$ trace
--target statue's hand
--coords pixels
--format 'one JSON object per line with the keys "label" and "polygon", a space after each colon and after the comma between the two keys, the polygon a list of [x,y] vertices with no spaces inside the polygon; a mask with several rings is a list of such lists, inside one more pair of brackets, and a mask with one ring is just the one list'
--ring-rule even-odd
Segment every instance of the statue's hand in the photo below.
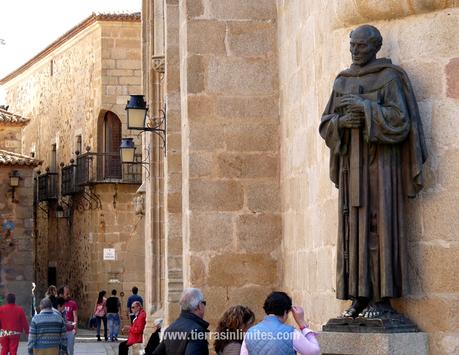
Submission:
{"label": "statue's hand", "polygon": [[338,107],[344,107],[347,113],[348,112],[355,111],[362,112],[364,111],[365,103],[366,99],[365,99],[358,95],[350,94],[346,94],[341,97]]}
{"label": "statue's hand", "polygon": [[362,126],[363,122],[363,118],[360,114],[356,114],[350,113],[339,117],[338,120],[338,127],[339,129],[346,128],[358,128]]}

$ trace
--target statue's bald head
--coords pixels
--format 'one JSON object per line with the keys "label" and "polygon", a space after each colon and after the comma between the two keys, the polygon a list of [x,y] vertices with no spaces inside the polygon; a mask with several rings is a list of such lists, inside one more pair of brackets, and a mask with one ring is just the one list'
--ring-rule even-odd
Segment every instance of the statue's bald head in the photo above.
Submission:
{"label": "statue's bald head", "polygon": [[352,55],[352,59],[354,64],[360,66],[364,66],[372,62],[376,59],[376,54],[380,49],[382,45],[382,37],[379,31],[376,27],[369,25],[362,25],[357,28],[350,33],[350,51]]}
{"label": "statue's bald head", "polygon": [[379,30],[375,27],[371,25],[361,25],[355,29],[350,32],[350,37],[353,38],[353,36],[357,36],[361,38],[365,38],[371,43],[374,45],[377,51],[381,48],[383,39],[381,34]]}

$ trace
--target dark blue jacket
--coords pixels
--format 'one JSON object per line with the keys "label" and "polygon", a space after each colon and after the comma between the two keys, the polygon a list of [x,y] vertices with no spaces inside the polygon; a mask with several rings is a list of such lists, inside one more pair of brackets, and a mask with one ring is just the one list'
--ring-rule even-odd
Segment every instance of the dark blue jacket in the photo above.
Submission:
{"label": "dark blue jacket", "polygon": [[209,355],[208,346],[207,335],[209,323],[190,312],[182,311],[178,319],[174,322],[165,330],[162,341],[153,353],[155,355]]}

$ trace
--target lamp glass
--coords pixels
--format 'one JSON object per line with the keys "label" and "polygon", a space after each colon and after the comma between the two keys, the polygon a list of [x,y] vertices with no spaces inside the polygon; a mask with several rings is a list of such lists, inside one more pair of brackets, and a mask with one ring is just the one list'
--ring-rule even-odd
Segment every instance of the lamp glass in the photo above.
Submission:
{"label": "lamp glass", "polygon": [[13,187],[18,187],[19,185],[19,176],[10,176],[10,186]]}
{"label": "lamp glass", "polygon": [[121,151],[121,161],[124,163],[130,163],[134,162],[135,150],[135,148],[122,148]]}
{"label": "lamp glass", "polygon": [[121,159],[122,163],[130,163],[134,162],[135,152],[135,145],[133,139],[134,138],[123,138],[121,143],[120,150]]}
{"label": "lamp glass", "polygon": [[62,207],[61,206],[57,206],[59,207],[56,210],[56,217],[59,218],[63,218],[64,216],[64,211]]}
{"label": "lamp glass", "polygon": [[144,130],[145,128],[146,109],[139,109],[129,108],[127,109],[128,129]]}

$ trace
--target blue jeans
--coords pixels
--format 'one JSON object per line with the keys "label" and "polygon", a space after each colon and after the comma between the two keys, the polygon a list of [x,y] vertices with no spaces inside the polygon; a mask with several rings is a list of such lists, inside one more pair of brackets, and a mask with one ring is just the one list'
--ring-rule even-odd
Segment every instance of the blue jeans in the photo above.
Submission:
{"label": "blue jeans", "polygon": [[75,334],[76,333],[72,330],[66,332],[67,338],[67,352],[69,355],[73,355],[74,353]]}
{"label": "blue jeans", "polygon": [[120,325],[120,318],[118,313],[108,313],[107,316],[109,332],[109,339],[112,340],[118,337]]}
{"label": "blue jeans", "polygon": [[97,338],[100,338],[100,334],[101,324],[102,320],[104,324],[104,337],[106,341],[107,339],[107,316],[101,317],[96,316],[97,328]]}

